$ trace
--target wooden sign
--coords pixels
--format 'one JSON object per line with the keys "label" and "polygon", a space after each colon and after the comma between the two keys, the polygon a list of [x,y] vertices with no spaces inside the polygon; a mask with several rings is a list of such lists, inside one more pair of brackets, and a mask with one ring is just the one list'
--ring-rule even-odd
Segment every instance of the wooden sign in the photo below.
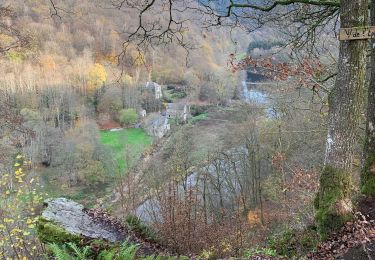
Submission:
{"label": "wooden sign", "polygon": [[340,31],[339,36],[339,40],[343,41],[344,40],[353,40],[370,39],[375,38],[375,26],[371,26],[373,27],[363,27],[345,28],[341,28]]}

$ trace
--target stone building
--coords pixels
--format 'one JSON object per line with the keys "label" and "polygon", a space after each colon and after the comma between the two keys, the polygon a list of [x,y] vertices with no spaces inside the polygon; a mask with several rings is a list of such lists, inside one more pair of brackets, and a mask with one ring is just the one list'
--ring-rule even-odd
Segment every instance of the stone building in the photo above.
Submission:
{"label": "stone building", "polygon": [[186,104],[176,103],[168,103],[166,106],[166,116],[170,119],[178,119],[184,121],[182,122],[187,122],[187,121],[190,116],[190,106],[189,106],[185,103]]}

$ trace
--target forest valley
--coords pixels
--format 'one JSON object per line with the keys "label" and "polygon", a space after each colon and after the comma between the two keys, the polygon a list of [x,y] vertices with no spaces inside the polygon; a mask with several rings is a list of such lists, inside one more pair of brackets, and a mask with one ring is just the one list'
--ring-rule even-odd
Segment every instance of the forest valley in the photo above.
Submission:
{"label": "forest valley", "polygon": [[1,0],[0,8],[0,259],[104,259],[375,259],[375,39],[351,39],[352,35],[338,39],[340,28],[360,30],[375,25],[375,2],[365,0],[60,0]]}

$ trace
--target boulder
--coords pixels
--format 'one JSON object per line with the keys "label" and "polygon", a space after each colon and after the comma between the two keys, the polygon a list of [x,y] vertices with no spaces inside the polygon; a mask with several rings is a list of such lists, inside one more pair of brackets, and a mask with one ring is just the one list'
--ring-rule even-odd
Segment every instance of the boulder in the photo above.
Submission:
{"label": "boulder", "polygon": [[95,218],[85,210],[84,206],[71,200],[64,198],[57,198],[55,199],[50,199],[45,201],[46,206],[42,213],[42,220],[38,229],[40,237],[44,237],[44,240],[48,242],[54,242],[54,240],[50,240],[49,238],[51,231],[51,226],[55,226],[54,230],[57,230],[59,234],[66,232],[74,236],[82,236],[88,238],[106,240],[110,242],[124,241],[127,233],[120,229],[116,226],[104,221],[101,221]]}

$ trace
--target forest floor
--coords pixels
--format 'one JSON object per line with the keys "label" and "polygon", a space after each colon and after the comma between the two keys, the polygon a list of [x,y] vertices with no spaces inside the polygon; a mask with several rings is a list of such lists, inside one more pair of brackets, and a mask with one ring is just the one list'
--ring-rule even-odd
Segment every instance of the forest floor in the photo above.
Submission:
{"label": "forest floor", "polygon": [[360,260],[375,259],[375,198],[369,198],[360,200],[357,206],[357,212],[353,221],[347,223],[336,233],[332,233],[329,238],[318,246],[317,251],[309,255],[307,259],[334,259],[347,260],[356,259]]}

